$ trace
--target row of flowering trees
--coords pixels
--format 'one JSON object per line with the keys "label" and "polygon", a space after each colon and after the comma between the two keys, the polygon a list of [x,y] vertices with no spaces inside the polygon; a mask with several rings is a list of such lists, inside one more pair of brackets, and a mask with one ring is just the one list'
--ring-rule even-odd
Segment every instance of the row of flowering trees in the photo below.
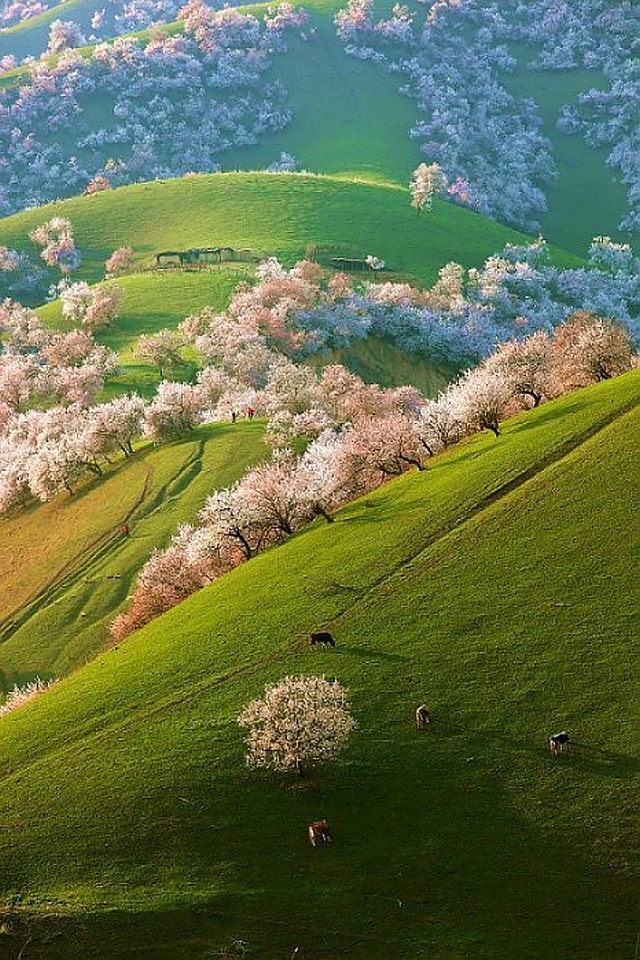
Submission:
{"label": "row of flowering trees", "polygon": [[497,5],[486,0],[442,0],[427,3],[427,13],[418,15],[397,2],[388,18],[375,20],[372,0],[350,0],[335,18],[336,28],[348,54],[371,62],[402,79],[401,92],[415,100],[420,116],[410,133],[430,162],[441,166],[451,198],[498,219],[532,231],[546,208],[544,189],[555,174],[550,141],[541,134],[541,123],[536,104],[529,98],[517,98],[508,93],[508,76],[517,66],[509,45],[528,45],[539,52],[529,67],[534,70],[601,70],[604,80],[561,108],[557,127],[567,133],[580,133],[590,145],[611,145],[608,161],[628,186],[629,212],[619,226],[621,230],[637,232],[640,227],[640,171],[638,166],[637,113],[640,78],[637,66],[637,38],[640,27],[640,13],[634,0],[534,0]]}
{"label": "row of flowering trees", "polygon": [[[96,406],[96,396],[117,364],[114,354],[93,342],[91,331],[110,321],[117,311],[119,291],[113,284],[93,286],[63,281],[59,289],[64,315],[82,327],[63,334],[46,330],[33,312],[9,300],[3,304],[0,319],[4,332],[0,354],[2,445],[0,476],[3,510],[30,494],[45,500],[80,481],[87,471],[98,473],[114,451],[130,451],[131,438],[143,436],[155,441],[174,438],[202,422],[225,419],[249,408],[269,419],[269,436],[274,447],[285,448],[298,436],[308,442],[333,425],[362,419],[364,410],[373,415],[418,409],[421,401],[410,387],[392,395],[362,383],[340,368],[333,368],[335,381],[295,362],[317,351],[372,334],[390,338],[406,349],[445,356],[459,365],[476,362],[505,341],[517,341],[538,331],[543,344],[567,315],[579,310],[610,316],[626,325],[638,342],[637,320],[630,312],[640,299],[638,268],[628,247],[598,237],[590,249],[590,269],[559,271],[548,262],[543,241],[526,248],[507,248],[476,271],[465,272],[458,264],[446,265],[432,289],[421,291],[401,283],[356,283],[342,274],[332,274],[305,260],[288,270],[272,259],[260,265],[256,285],[240,284],[224,316],[209,310],[185,320],[177,331],[164,331],[140,338],[138,355],[157,366],[163,380],[151,404],[134,397],[119,404]],[[202,369],[193,385],[166,381],[181,361],[181,348],[187,345],[200,356]],[[51,222],[36,230],[44,250],[64,230]],[[132,251],[123,247],[108,260],[115,273],[130,265]],[[529,396],[555,395],[559,388],[552,386]],[[129,439],[121,441],[122,428]]]}
{"label": "row of flowering trees", "polygon": [[[114,620],[111,633],[119,640],[190,594],[269,547],[279,544],[318,516],[332,522],[332,510],[412,468],[423,470],[426,458],[478,430],[488,429],[499,437],[501,420],[506,414],[583,385],[612,377],[630,368],[632,355],[628,336],[622,327],[589,314],[577,313],[550,336],[541,331],[523,340],[504,343],[477,367],[467,371],[434,401],[425,401],[413,387],[388,390],[367,386],[341,366],[328,366],[318,375],[289,365],[286,392],[278,401],[270,379],[262,393],[254,391],[253,402],[272,409],[266,435],[274,450],[273,459],[250,470],[234,486],[213,492],[200,512],[198,525],[183,525],[166,550],[156,550],[144,566],[128,609]],[[300,456],[292,454],[292,441],[302,439],[308,444]]]}
{"label": "row of flowering trees", "polygon": [[[285,32],[302,27],[307,18],[305,12],[285,2],[258,17],[226,7],[216,12],[199,0],[191,0],[180,12],[184,20],[184,33],[169,35],[155,30],[146,44],[136,37],[119,37],[115,41],[98,43],[87,54],[66,47],[55,57],[45,57],[30,64],[19,80],[0,89],[0,214],[4,214],[62,196],[111,185],[219,169],[219,156],[233,146],[255,144],[262,135],[282,128],[290,119],[282,84],[264,78],[273,56],[286,50]],[[94,105],[99,96],[104,124],[96,128]]]}

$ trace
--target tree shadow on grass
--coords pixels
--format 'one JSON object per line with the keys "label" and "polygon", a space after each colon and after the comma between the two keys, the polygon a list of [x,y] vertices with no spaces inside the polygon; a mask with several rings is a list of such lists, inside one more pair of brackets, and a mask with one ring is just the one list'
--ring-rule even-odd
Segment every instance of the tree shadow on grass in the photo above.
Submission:
{"label": "tree shadow on grass", "polygon": [[[542,818],[537,825],[500,777],[468,766],[453,744],[438,751],[428,737],[414,740],[415,763],[408,759],[404,743],[392,741],[376,764],[357,765],[321,776],[317,791],[278,790],[268,778],[245,777],[236,811],[228,823],[216,825],[234,848],[233,886],[204,906],[137,914],[117,911],[80,918],[7,916],[12,932],[0,940],[0,956],[15,960],[30,937],[20,960],[205,960],[236,937],[248,942],[254,960],[280,960],[291,957],[296,945],[303,960],[414,960],[419,957],[442,960],[630,960],[635,942],[633,882],[589,859],[566,828],[560,833]],[[181,841],[188,852],[216,878],[215,846],[204,847],[196,825],[184,819]],[[310,849],[304,834],[305,821],[319,810],[330,819],[335,842],[326,848]],[[203,797],[201,817],[215,822],[217,800]],[[533,762],[531,772],[532,801],[540,769]],[[238,779],[217,785],[222,789],[238,789]],[[390,758],[395,776],[383,775]]]}

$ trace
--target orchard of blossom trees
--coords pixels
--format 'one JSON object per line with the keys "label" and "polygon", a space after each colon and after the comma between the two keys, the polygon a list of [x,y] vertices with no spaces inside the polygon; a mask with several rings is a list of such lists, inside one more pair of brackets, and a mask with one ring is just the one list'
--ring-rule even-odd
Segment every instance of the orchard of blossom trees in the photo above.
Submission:
{"label": "orchard of blossom trees", "polygon": [[581,309],[615,319],[628,329],[635,345],[640,344],[640,269],[630,247],[600,236],[593,241],[588,253],[588,267],[564,270],[553,265],[543,239],[523,247],[509,246],[487,260],[481,268],[466,270],[456,262],[445,265],[440,271],[438,280],[430,290],[421,291],[407,284],[376,282],[357,283],[342,273],[329,273],[313,262],[303,261],[288,270],[273,258],[259,265],[257,285],[239,284],[224,317],[200,319],[200,329],[186,323],[179,336],[168,332],[147,339],[169,360],[179,355],[180,337],[190,340],[209,362],[227,364],[234,370],[256,364],[254,377],[260,378],[261,351],[266,344],[297,360],[372,335],[389,338],[407,351],[435,355],[461,366],[487,356],[500,342],[529,335],[538,330],[550,332],[570,314]]}
{"label": "orchard of blossom trees", "polygon": [[51,4],[52,0],[45,2],[42,0],[7,0],[0,5],[0,27],[3,28],[25,21],[46,11]]}
{"label": "orchard of blossom trees", "polygon": [[[132,395],[96,405],[97,394],[116,367],[116,356],[94,342],[92,332],[116,317],[119,292],[112,282],[95,286],[63,280],[58,287],[65,317],[78,326],[66,334],[46,330],[34,312],[8,299],[0,306],[0,512],[16,506],[28,495],[44,500],[75,487],[88,473],[98,475],[114,455],[130,455],[134,439],[171,440],[202,423],[225,419],[248,408],[268,418],[267,437],[280,458],[266,469],[273,487],[298,475],[307,500],[294,500],[278,517],[260,518],[250,532],[237,525],[216,544],[216,561],[222,569],[289,534],[312,516],[325,515],[342,501],[411,466],[422,467],[422,455],[473,429],[497,429],[503,405],[517,396],[532,403],[629,368],[631,344],[640,341],[637,315],[640,281],[631,249],[602,237],[592,242],[589,268],[559,270],[549,263],[543,240],[525,248],[507,247],[475,271],[448,263],[432,288],[423,292],[403,283],[356,283],[344,274],[327,272],[314,262],[303,261],[288,270],[272,258],[259,265],[256,285],[240,283],[224,316],[207,309],[183,321],[177,331],[164,331],[141,338],[136,351],[166,377],[181,361],[181,351],[186,345],[200,357],[201,368],[194,384],[163,381],[151,403]],[[473,386],[476,406],[462,416],[459,395],[451,392],[432,409],[433,434],[419,431],[417,418],[425,402],[411,386],[390,390],[365,384],[341,367],[326,367],[321,374],[299,361],[310,355],[372,334],[394,341],[404,349],[444,357],[460,366],[488,358],[454,389],[468,400]],[[322,459],[321,451],[331,451],[331,492],[287,452],[296,438],[310,444],[307,456]],[[522,367],[517,388],[511,383],[505,394],[503,374],[490,377],[478,388],[478,373],[507,355]],[[44,252],[69,235],[66,221],[55,220],[34,231]],[[234,519],[246,486],[224,494],[225,508]],[[116,272],[130,262],[130,250],[122,248],[108,260]],[[199,580],[201,557],[189,576]]]}
{"label": "orchard of blossom trees", "polygon": [[[203,369],[196,387],[181,386],[193,399],[199,394],[205,418],[221,417],[249,402],[253,408],[269,417],[265,436],[274,450],[271,460],[251,469],[231,487],[212,493],[201,510],[198,525],[183,525],[166,550],[155,550],[144,567],[127,610],[116,617],[110,629],[119,640],[213,580],[262,551],[280,543],[318,516],[331,523],[331,511],[410,469],[423,469],[427,458],[476,431],[487,429],[499,437],[503,416],[581,386],[607,379],[630,369],[633,360],[628,334],[621,326],[586,312],[576,312],[551,335],[541,331],[521,340],[507,341],[475,368],[467,371],[435,400],[427,401],[411,386],[387,390],[365,384],[341,365],[326,366],[320,373],[292,363],[255,337],[244,340],[236,358],[226,350],[230,333],[224,329],[215,340],[217,327],[206,314],[185,323],[216,363]],[[303,442],[304,452],[296,456],[292,451],[294,441]],[[209,332],[197,332],[209,322]]]}
{"label": "orchard of blossom trees", "polygon": [[637,60],[637,39],[640,34],[640,10],[634,0],[538,0],[497,4],[488,0],[426,0],[427,14],[419,15],[396,3],[389,18],[375,21],[372,0],[351,0],[335,17],[337,31],[349,55],[370,61],[402,79],[401,92],[415,100],[421,117],[409,133],[429,160],[442,168],[450,198],[503,221],[531,231],[538,229],[538,218],[546,209],[544,187],[555,175],[550,141],[543,136],[536,104],[530,99],[515,98],[508,91],[508,75],[517,65],[508,45],[513,43],[535,45],[540,52],[530,65],[532,70],[596,69],[594,87],[561,108],[557,126],[566,133],[580,133],[589,144],[612,145],[608,162],[628,187],[629,212],[619,226],[622,231],[640,230],[640,136],[637,114],[640,91],[640,73]]}
{"label": "orchard of blossom trees", "polygon": [[[228,8],[215,12],[199,0],[191,0],[180,12],[184,20],[184,33],[168,36],[155,30],[146,44],[130,36],[95,45],[87,56],[67,47],[55,58],[43,58],[30,64],[22,80],[0,89],[0,215],[81,191],[101,177],[111,185],[219,169],[218,157],[233,146],[255,144],[262,135],[282,128],[290,119],[284,87],[277,81],[264,80],[273,56],[286,50],[285,32],[306,23],[306,13],[285,3],[270,9],[260,18]],[[95,104],[101,105],[102,126],[95,127]]]}
{"label": "orchard of blossom trees", "polygon": [[54,217],[30,231],[29,238],[39,254],[40,263],[26,251],[19,251],[0,245],[0,297],[29,297],[36,300],[45,293],[47,288],[54,287],[53,297],[58,293],[58,287],[54,284],[61,273],[65,279],[80,266],[82,256],[75,243],[72,226],[68,218]]}
{"label": "orchard of blossom trees", "polygon": [[[183,4],[182,0],[104,0],[104,6],[94,11],[90,21],[90,32],[85,36],[80,26],[72,21],[52,21],[49,32],[49,50],[55,51],[55,39],[60,36],[64,36],[66,40],[65,46],[77,46],[84,43],[137,31],[176,20]],[[56,5],[56,0],[3,0],[0,4],[0,28],[30,19]],[[240,5],[236,2],[211,3],[212,9],[218,9],[223,6],[233,6]]]}

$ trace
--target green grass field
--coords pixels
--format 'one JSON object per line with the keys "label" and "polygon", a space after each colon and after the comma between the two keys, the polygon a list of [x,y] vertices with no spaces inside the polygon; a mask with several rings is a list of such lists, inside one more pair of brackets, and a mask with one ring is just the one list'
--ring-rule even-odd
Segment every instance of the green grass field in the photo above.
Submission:
{"label": "green grass field", "polygon": [[[3,535],[0,544],[0,579],[4,585],[0,605],[0,692],[39,674],[43,679],[64,674],[90,659],[111,642],[107,626],[125,602],[140,569],[154,548],[164,548],[181,523],[194,520],[207,495],[217,487],[225,487],[240,477],[246,468],[265,456],[261,424],[246,422],[235,426],[220,424],[203,427],[181,442],[140,449],[129,461],[117,465],[112,473],[86,484],[71,496],[63,495],[46,504],[29,508],[3,520]],[[120,530],[125,520],[130,526],[130,537],[124,538]]]}
{"label": "green grass field", "polygon": [[[481,434],[438,458],[421,474],[412,473],[338,512],[334,525],[317,525],[233,572],[61,683],[37,702],[2,720],[0,814],[5,953],[16,956],[29,937],[27,957],[180,959],[213,956],[233,939],[249,941],[249,957],[318,959],[367,958],[628,960],[634,949],[637,740],[630,727],[638,680],[631,646],[637,621],[637,590],[628,558],[639,537],[634,510],[640,381],[637,373],[568,396],[508,422],[500,439]],[[305,780],[249,772],[244,765],[242,738],[233,717],[266,683],[290,673],[336,675],[349,689],[359,728],[343,760]],[[305,823],[323,815],[333,825],[334,845],[313,851],[306,842]],[[336,651],[308,651],[304,634],[322,625],[337,637]],[[575,741],[566,757],[550,759],[545,738],[564,726]],[[419,736],[413,728],[413,709],[425,699],[434,713],[431,729]]]}
{"label": "green grass field", "polygon": [[[408,189],[397,186],[325,176],[297,174],[231,173],[193,176],[175,180],[134,185],[90,196],[65,200],[0,220],[0,244],[35,252],[28,238],[29,231],[52,216],[68,217],[73,225],[76,242],[83,254],[83,263],[74,276],[94,281],[104,276],[104,260],[119,246],[132,246],[139,268],[153,267],[154,254],[163,250],[222,245],[251,249],[255,256],[277,256],[288,265],[303,257],[309,244],[319,246],[326,255],[365,256],[372,253],[386,261],[389,269],[431,283],[440,267],[453,259],[465,266],[477,265],[506,244],[527,242],[526,236],[457,206],[436,201],[432,212],[418,216],[410,206]],[[579,259],[556,249],[555,258],[558,263],[577,264]]]}

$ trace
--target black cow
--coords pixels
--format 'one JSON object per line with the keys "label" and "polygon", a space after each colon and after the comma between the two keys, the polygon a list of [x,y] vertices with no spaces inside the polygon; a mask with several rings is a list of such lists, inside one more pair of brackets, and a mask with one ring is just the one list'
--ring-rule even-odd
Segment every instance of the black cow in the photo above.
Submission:
{"label": "black cow", "polygon": [[550,736],[548,743],[552,755],[556,756],[559,752],[563,752],[567,749],[567,745],[570,741],[570,735],[565,731],[560,732],[560,733]]}
{"label": "black cow", "polygon": [[309,646],[313,647],[319,644],[325,646],[330,646],[335,648],[336,644],[333,636],[330,632],[324,631],[317,631],[309,634],[308,637]]}

